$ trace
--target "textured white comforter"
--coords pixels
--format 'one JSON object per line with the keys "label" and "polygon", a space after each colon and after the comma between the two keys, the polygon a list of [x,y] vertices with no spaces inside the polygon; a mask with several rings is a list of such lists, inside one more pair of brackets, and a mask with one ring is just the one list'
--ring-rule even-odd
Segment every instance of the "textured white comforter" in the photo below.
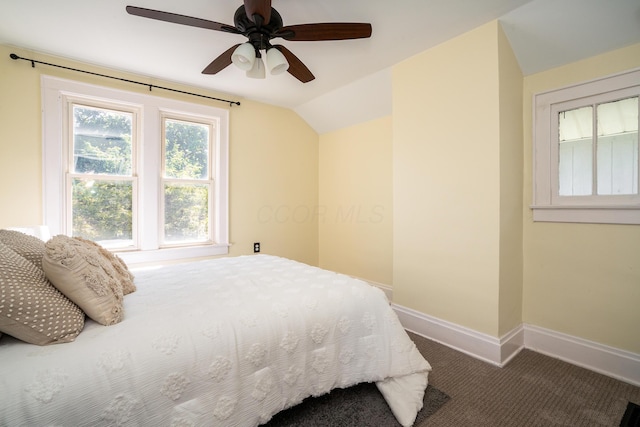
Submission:
{"label": "textured white comforter", "polygon": [[334,388],[375,381],[401,424],[411,426],[421,406],[430,367],[407,336],[382,291],[358,280],[282,258],[265,255],[254,255],[216,259],[135,271],[137,291],[125,297],[125,320],[113,326],[102,326],[88,319],[84,330],[73,343],[40,347],[23,343],[4,335],[0,341],[0,426],[256,426],[269,420],[273,415],[311,395],[322,395]]}

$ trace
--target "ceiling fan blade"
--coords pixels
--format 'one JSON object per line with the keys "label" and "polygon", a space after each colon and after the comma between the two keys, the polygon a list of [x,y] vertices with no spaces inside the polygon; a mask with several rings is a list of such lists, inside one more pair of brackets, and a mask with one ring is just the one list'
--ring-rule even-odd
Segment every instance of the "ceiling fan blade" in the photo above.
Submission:
{"label": "ceiling fan blade", "polygon": [[231,58],[234,51],[241,44],[236,44],[221,54],[208,65],[202,72],[202,74],[215,74],[219,72],[231,64],[232,62]]}
{"label": "ceiling fan blade", "polygon": [[307,67],[288,49],[284,46],[280,45],[274,45],[273,47],[277,49],[284,55],[287,60],[289,64],[288,72],[293,76],[303,83],[309,82],[315,79],[315,77]]}
{"label": "ceiling fan blade", "polygon": [[240,34],[240,31],[233,26],[198,18],[167,12],[149,9],[133,6],[126,6],[126,10],[129,14],[142,17],[168,22],[207,29],[232,33],[236,34]]}
{"label": "ceiling fan blade", "polygon": [[341,40],[367,38],[371,36],[372,32],[371,24],[365,23],[316,23],[312,24],[305,24],[286,26],[279,30],[276,36],[292,41],[312,41],[335,40]]}
{"label": "ceiling fan blade", "polygon": [[246,14],[249,19],[258,25],[258,22],[255,21],[254,15],[259,15],[262,17],[262,21],[259,25],[265,25],[269,23],[271,16],[271,0],[244,0],[244,5]]}

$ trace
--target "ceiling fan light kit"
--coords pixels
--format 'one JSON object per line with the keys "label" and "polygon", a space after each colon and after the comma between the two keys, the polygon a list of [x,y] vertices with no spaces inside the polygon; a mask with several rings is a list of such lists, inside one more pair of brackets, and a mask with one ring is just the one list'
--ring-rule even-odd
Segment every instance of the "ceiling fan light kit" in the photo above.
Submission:
{"label": "ceiling fan light kit", "polygon": [[128,5],[125,10],[132,15],[168,22],[235,34],[241,34],[248,38],[247,42],[229,48],[210,63],[201,73],[206,74],[216,74],[232,63],[242,70],[246,71],[247,76],[253,78],[265,78],[265,67],[262,61],[260,51],[266,51],[267,68],[271,74],[276,75],[286,71],[304,84],[316,78],[299,58],[283,45],[272,45],[271,40],[278,37],[288,41],[308,41],[343,40],[369,38],[372,32],[372,25],[363,23],[318,23],[284,26],[281,15],[271,5],[271,0],[244,0],[244,5],[237,9],[234,16],[234,26],[198,18]]}
{"label": "ceiling fan light kit", "polygon": [[[238,46],[234,51],[231,57],[232,63],[242,70],[246,72],[247,77],[258,79],[264,79],[266,76],[265,67],[261,57],[260,51],[255,49],[251,43],[247,42]],[[267,66],[266,67],[270,74],[277,75],[287,71],[289,64],[284,55],[277,49],[272,47],[267,50],[266,57]]]}
{"label": "ceiling fan light kit", "polygon": [[246,71],[246,76],[250,78],[259,79],[264,79],[266,74],[264,65],[258,51],[258,54],[255,59],[252,69]]}
{"label": "ceiling fan light kit", "polygon": [[276,75],[281,74],[288,70],[289,64],[284,56],[278,49],[274,48],[270,48],[267,52],[266,57],[267,63],[267,67],[271,75]]}
{"label": "ceiling fan light kit", "polygon": [[251,44],[247,42],[242,44],[236,48],[232,55],[231,59],[234,65],[236,65],[240,70],[248,71],[252,69],[254,65],[256,58],[256,52],[254,48]]}

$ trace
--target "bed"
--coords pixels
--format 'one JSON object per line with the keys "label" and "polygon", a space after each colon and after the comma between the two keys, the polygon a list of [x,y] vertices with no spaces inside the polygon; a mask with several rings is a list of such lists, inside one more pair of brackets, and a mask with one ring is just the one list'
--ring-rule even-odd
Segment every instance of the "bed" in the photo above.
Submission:
{"label": "bed", "polygon": [[411,426],[422,404],[430,367],[405,332],[382,291],[362,281],[280,257],[261,254],[214,259],[142,269],[132,269],[136,290],[123,296],[122,320],[107,327],[87,317],[81,332],[70,342],[42,346],[29,344],[6,334],[0,338],[0,426],[257,426],[270,420],[273,415],[306,399],[363,382],[375,382],[401,426]]}

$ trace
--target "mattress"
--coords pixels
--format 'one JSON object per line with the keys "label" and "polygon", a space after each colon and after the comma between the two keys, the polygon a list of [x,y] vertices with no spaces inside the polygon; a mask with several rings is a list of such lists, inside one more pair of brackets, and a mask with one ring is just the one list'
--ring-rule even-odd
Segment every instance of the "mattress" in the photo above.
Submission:
{"label": "mattress", "polygon": [[308,396],[317,396],[362,382],[375,382],[401,425],[411,426],[422,404],[430,367],[405,332],[382,291],[360,280],[283,258],[265,254],[214,259],[138,270],[133,270],[138,291],[125,297],[123,322],[110,326],[104,326],[87,319],[83,330],[74,342],[41,347],[21,342],[5,335],[0,340],[0,426],[259,426],[283,409],[296,405]]}

